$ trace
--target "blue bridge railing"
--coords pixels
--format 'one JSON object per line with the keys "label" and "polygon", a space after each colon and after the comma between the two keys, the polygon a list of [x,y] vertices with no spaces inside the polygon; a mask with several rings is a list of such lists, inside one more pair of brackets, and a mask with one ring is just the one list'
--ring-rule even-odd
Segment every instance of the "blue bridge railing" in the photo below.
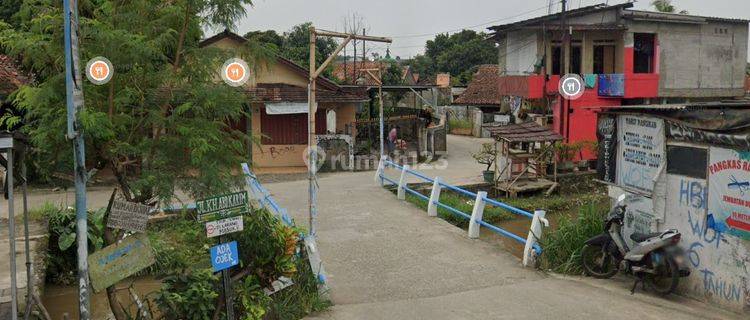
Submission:
{"label": "blue bridge railing", "polygon": [[[441,208],[459,217],[469,221],[469,238],[475,238],[479,237],[479,227],[484,227],[497,234],[525,245],[524,256],[524,265],[529,265],[532,259],[541,254],[542,249],[538,242],[542,229],[542,224],[548,225],[544,211],[538,210],[533,213],[527,211],[487,197],[486,192],[472,192],[444,182],[438,177],[433,179],[417,171],[411,170],[408,165],[402,166],[384,157],[380,161],[375,179],[379,179],[381,185],[390,184],[398,186],[397,195],[399,199],[405,199],[405,194],[408,193],[427,202],[428,206],[428,215],[437,216],[437,208]],[[532,220],[529,235],[525,238],[487,222],[482,219],[483,212],[486,205],[497,207]],[[446,189],[461,195],[475,199],[473,212],[467,213],[439,201],[441,189]],[[409,176],[416,177],[425,182],[434,184],[429,197],[409,187],[406,181]],[[398,169],[402,173],[399,182],[385,175],[385,170],[389,168]],[[535,255],[533,257],[531,250]]]}

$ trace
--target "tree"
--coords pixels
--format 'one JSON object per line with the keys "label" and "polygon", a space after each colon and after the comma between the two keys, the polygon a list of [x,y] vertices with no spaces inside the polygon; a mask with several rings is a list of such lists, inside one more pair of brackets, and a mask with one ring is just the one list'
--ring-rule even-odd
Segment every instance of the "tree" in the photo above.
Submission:
{"label": "tree", "polygon": [[456,82],[464,85],[471,81],[476,66],[484,64],[493,64],[497,62],[497,51],[493,43],[485,40],[485,34],[469,30],[465,30],[451,35],[445,34],[439,34],[432,40],[428,40],[425,45],[425,54],[416,56],[409,63],[421,77],[431,77],[440,72],[449,72]]}
{"label": "tree", "polygon": [[[277,55],[290,60],[304,67],[309,68],[309,30],[312,25],[311,21],[294,26],[291,30],[280,35],[274,30],[249,32],[244,36],[250,40],[254,40],[258,43],[262,43],[270,46]],[[316,66],[320,66],[325,60],[329,56],[334,52],[338,45],[336,41],[329,37],[318,37],[316,43]],[[323,73],[324,76],[329,76],[331,72],[330,68]]]}
{"label": "tree", "polygon": [[403,84],[403,74],[402,67],[394,60],[390,59],[388,60],[384,60],[384,65],[381,69],[383,73],[382,76],[382,81],[384,85],[399,85]]}
{"label": "tree", "polygon": [[[673,5],[671,0],[652,0],[651,4],[657,11],[665,13],[673,13],[677,12],[677,8]],[[683,14],[689,14],[689,12],[685,10],[682,10],[678,13]]]}
{"label": "tree", "polygon": [[[245,113],[247,97],[243,91],[215,81],[220,67],[227,58],[240,56],[254,66],[268,57],[264,47],[251,42],[238,51],[199,47],[203,27],[232,27],[235,20],[245,14],[243,5],[250,4],[250,0],[193,0],[177,1],[167,4],[160,0],[108,1],[80,1],[80,53],[83,63],[96,56],[106,56],[116,68],[109,84],[97,86],[84,81],[85,108],[79,115],[86,142],[88,168],[111,168],[126,200],[144,203],[171,200],[177,188],[195,197],[228,190],[240,182],[230,173],[239,163],[246,160],[245,151],[253,139],[247,133],[233,130],[228,123],[240,120]],[[13,94],[14,103],[24,111],[24,115],[5,115],[0,121],[25,121],[24,131],[30,135],[33,146],[33,157],[43,164],[38,169],[44,176],[72,170],[72,146],[64,137],[66,123],[63,38],[63,14],[58,0],[25,0],[15,17],[20,23],[15,27],[0,23],[0,44],[10,55],[20,58],[22,67],[36,75],[37,85],[23,87]]]}

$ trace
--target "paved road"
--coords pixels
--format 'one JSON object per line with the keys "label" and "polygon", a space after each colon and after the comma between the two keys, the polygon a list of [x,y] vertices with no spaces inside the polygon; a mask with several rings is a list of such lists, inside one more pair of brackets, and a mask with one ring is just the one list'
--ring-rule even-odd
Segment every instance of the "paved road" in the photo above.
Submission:
{"label": "paved road", "polygon": [[[629,295],[629,282],[556,277],[521,267],[519,259],[488,242],[468,239],[463,231],[439,219],[426,217],[426,213],[407,203],[397,201],[394,195],[374,184],[372,172],[332,174],[320,179],[319,218],[318,233],[320,250],[332,289],[331,296],[335,305],[330,311],[310,317],[310,319],[636,319],[682,319],[731,318],[736,316],[707,306],[696,301],[678,297],[663,299],[644,293]],[[266,184],[281,205],[288,208],[300,225],[306,225],[307,181]],[[454,156],[445,171],[436,171],[450,180],[478,174],[476,166],[461,156]],[[469,138],[451,137],[449,144],[474,142],[470,145],[458,148],[479,148],[479,144]]]}

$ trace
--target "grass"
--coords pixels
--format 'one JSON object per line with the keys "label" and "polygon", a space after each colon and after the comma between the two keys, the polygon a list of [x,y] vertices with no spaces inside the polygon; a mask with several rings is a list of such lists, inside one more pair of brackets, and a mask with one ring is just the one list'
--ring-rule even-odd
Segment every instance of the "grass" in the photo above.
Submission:
{"label": "grass", "polygon": [[[550,228],[546,229],[540,243],[544,250],[542,254],[540,264],[543,269],[565,274],[580,274],[582,271],[580,263],[580,251],[585,241],[591,237],[603,232],[603,216],[609,209],[609,199],[603,186],[593,181],[592,177],[578,177],[560,178],[560,188],[557,194],[550,196],[540,195],[522,198],[502,198],[498,200],[511,206],[531,212],[537,209],[545,209],[548,217],[552,216],[552,220],[557,220]],[[474,199],[448,190],[443,190],[439,201],[469,215],[473,211]],[[483,220],[494,225],[498,225],[503,221],[514,219],[527,219],[488,204],[484,210]],[[448,222],[464,229],[468,228],[468,219],[461,217],[446,209],[438,207],[438,216]],[[406,192],[406,200],[425,210],[427,209],[427,202],[421,198]]]}
{"label": "grass", "polygon": [[587,239],[603,232],[603,214],[607,212],[607,206],[594,203],[581,207],[577,216],[569,217],[562,217],[556,229],[546,232],[540,243],[544,250],[541,257],[541,265],[543,269],[551,270],[558,273],[575,274],[580,274],[582,270],[580,259],[580,251]]}
{"label": "grass", "polygon": [[[459,195],[449,191],[442,191],[440,198],[440,203],[447,205],[467,214],[470,215],[473,210],[474,203],[474,199]],[[492,206],[486,206],[483,213],[483,220],[489,223],[496,223],[501,221],[513,219],[515,215],[503,209]],[[438,207],[438,217],[439,217],[461,228],[468,228],[469,221],[442,207]],[[428,202],[410,193],[406,193],[406,200],[411,203],[427,211]]]}
{"label": "grass", "polygon": [[449,127],[452,129],[471,129],[473,126],[471,121],[467,119],[466,119],[451,117],[448,122],[449,122]]}

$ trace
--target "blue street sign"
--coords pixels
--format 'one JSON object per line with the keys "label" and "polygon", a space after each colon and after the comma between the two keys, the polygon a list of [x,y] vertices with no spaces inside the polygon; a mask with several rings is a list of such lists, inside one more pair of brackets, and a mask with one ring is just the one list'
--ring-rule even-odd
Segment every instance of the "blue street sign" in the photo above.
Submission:
{"label": "blue street sign", "polygon": [[210,248],[212,266],[213,264],[213,270],[216,272],[238,265],[239,261],[237,245],[237,241],[233,241],[228,243],[223,243]]}

